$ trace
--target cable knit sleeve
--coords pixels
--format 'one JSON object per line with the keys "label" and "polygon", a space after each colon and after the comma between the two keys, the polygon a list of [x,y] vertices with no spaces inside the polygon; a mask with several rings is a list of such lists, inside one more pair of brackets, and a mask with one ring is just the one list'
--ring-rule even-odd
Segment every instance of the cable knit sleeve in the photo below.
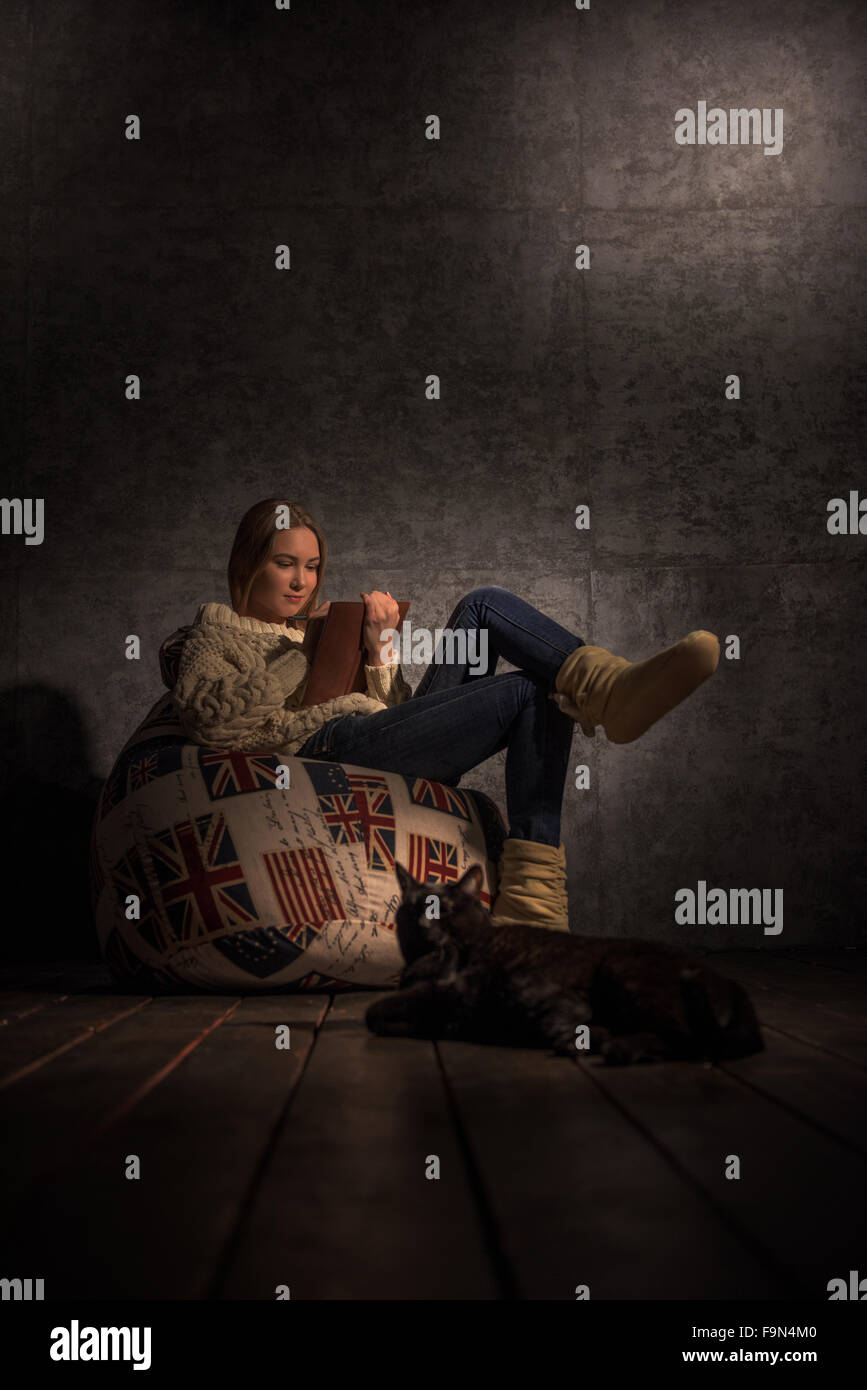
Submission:
{"label": "cable knit sleeve", "polygon": [[399,662],[376,666],[364,665],[368,694],[381,701],[388,707],[396,706],[411,698],[412,690],[405,679]]}
{"label": "cable knit sleeve", "polygon": [[195,630],[185,642],[178,666],[178,677],[172,692],[183,730],[193,741],[219,748],[255,750],[279,727],[286,701],[301,688],[307,674],[308,660],[298,648],[280,652],[268,660],[231,633]]}

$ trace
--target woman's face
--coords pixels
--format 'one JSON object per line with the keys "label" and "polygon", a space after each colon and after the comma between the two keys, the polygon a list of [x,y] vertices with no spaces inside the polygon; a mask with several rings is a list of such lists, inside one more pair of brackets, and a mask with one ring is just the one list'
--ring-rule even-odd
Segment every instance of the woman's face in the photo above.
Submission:
{"label": "woman's face", "polygon": [[306,604],[317,584],[320,560],[318,542],[314,533],[306,527],[294,527],[287,530],[275,530],[270,559],[252,587],[245,615],[267,622],[283,624],[286,619],[292,622],[293,618]]}

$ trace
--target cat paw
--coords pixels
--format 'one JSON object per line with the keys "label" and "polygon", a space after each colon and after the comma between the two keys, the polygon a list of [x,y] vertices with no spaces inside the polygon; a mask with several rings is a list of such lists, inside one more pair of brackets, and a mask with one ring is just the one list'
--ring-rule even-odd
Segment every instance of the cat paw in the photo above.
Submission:
{"label": "cat paw", "polygon": [[373,1033],[379,1036],[400,1036],[405,1034],[406,1028],[406,1023],[394,1006],[392,998],[386,998],[370,1005],[365,1014],[366,1027]]}

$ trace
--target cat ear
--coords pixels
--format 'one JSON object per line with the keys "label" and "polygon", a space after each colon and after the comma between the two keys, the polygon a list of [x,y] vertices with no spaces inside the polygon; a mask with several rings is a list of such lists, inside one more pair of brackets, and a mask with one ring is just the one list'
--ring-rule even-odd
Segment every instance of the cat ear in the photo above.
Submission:
{"label": "cat ear", "polygon": [[406,894],[421,886],[417,880],[408,872],[400,862],[395,861],[395,871],[401,891]]}
{"label": "cat ear", "polygon": [[483,880],[483,873],[480,864],[473,864],[456,884],[456,888],[466,892],[474,896],[478,896],[482,886]]}

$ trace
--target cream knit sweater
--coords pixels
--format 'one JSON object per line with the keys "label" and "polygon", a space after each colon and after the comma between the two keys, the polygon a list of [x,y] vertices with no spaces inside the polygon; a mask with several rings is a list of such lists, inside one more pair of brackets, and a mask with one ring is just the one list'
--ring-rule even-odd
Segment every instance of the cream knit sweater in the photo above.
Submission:
{"label": "cream knit sweater", "polygon": [[330,719],[341,714],[368,715],[402,703],[413,694],[397,662],[382,666],[364,666],[369,694],[357,692],[305,708],[300,707],[309,672],[309,661],[301,649],[304,635],[300,628],[266,622],[241,615],[225,604],[210,602],[201,605],[182,649],[172,693],[183,730],[192,741],[212,747],[293,756],[312,733]]}

